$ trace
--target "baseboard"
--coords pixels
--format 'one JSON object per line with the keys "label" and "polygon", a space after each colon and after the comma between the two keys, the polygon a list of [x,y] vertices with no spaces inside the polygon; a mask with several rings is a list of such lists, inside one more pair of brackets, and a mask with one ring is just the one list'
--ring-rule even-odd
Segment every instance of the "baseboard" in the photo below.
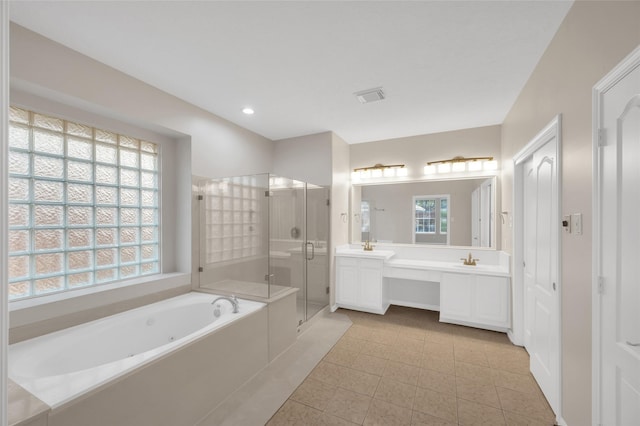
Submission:
{"label": "baseboard", "polygon": [[556,424],[559,426],[568,426],[566,422],[562,417],[563,416],[557,416],[556,419]]}
{"label": "baseboard", "polygon": [[524,345],[523,339],[518,338],[513,334],[512,330],[508,330],[507,333],[507,335],[512,344],[523,347]]}
{"label": "baseboard", "polygon": [[390,304],[392,305],[408,307],[427,310],[434,311],[440,311],[440,306],[438,305],[425,304],[394,300],[389,300]]}

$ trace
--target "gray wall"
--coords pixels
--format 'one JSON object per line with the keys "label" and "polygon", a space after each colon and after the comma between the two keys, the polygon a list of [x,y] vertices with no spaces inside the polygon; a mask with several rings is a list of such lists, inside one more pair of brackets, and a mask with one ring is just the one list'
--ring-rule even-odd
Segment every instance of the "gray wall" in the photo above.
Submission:
{"label": "gray wall", "polygon": [[[556,115],[562,112],[562,214],[583,213],[583,235],[562,233],[562,301],[561,305],[562,365],[562,408],[564,420],[570,425],[591,425],[591,392],[592,386],[591,329],[592,171],[592,87],[640,43],[640,1],[576,1],[504,121],[502,136],[502,200],[506,210],[512,210],[513,170],[511,159]],[[512,252],[512,229],[507,222],[502,227],[503,249]]]}

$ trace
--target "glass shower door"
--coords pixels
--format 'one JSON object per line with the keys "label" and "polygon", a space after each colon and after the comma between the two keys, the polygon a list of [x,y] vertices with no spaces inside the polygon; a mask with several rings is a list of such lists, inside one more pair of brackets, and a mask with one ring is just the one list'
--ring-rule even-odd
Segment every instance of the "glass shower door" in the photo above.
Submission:
{"label": "glass shower door", "polygon": [[304,321],[308,320],[329,304],[329,259],[328,254],[329,226],[329,208],[330,193],[328,188],[307,184],[306,199],[306,237],[305,246],[306,250],[305,263],[306,285],[305,292]]}
{"label": "glass shower door", "polygon": [[297,321],[300,325],[306,319],[305,312],[306,287],[305,280],[305,205],[305,183],[291,179],[277,176],[269,176],[269,271],[272,295],[278,291],[293,287],[299,289],[296,295],[297,313]]}
{"label": "glass shower door", "polygon": [[291,287],[299,289],[296,295],[297,313],[297,321],[300,326],[329,303],[328,287],[329,283],[329,266],[327,254],[327,244],[329,232],[329,189],[278,176],[269,176],[269,240],[271,297],[280,289]]}

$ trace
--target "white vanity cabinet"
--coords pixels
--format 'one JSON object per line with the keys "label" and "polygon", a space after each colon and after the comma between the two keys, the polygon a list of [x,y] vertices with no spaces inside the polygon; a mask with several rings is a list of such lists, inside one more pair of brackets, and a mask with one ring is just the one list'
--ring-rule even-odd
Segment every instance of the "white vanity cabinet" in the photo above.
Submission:
{"label": "white vanity cabinet", "polygon": [[383,279],[383,270],[384,258],[371,258],[336,256],[336,304],[340,307],[380,314],[384,314],[389,305],[385,283]]}
{"label": "white vanity cabinet", "polygon": [[502,276],[481,275],[456,273],[443,273],[440,288],[440,321],[474,326],[497,331],[506,331],[510,326],[509,297],[510,291],[509,278]]}

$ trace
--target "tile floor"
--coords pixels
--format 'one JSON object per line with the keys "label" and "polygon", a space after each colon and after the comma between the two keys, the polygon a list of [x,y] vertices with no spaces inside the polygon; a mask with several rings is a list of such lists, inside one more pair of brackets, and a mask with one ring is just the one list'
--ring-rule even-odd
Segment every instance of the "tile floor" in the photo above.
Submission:
{"label": "tile floor", "polygon": [[441,426],[466,425],[507,425],[548,426],[554,424],[554,415],[529,371],[529,357],[525,350],[512,345],[505,334],[437,322],[438,312],[392,306],[384,316],[345,310],[338,311],[348,315],[354,323],[270,420],[267,425],[437,425]]}

